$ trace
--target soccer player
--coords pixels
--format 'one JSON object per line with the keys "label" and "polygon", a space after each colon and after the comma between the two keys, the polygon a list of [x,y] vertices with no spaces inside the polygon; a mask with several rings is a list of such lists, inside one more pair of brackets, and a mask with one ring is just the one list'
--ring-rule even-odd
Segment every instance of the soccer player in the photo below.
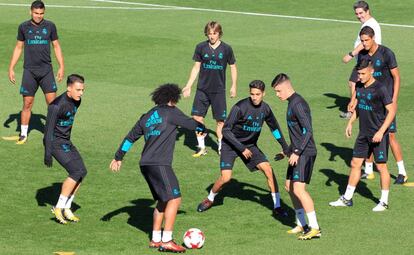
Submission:
{"label": "soccer player", "polygon": [[[374,29],[375,33],[375,40],[379,45],[382,42],[381,29],[379,24],[374,17],[371,16],[371,12],[368,3],[364,1],[357,1],[353,6],[354,11],[357,18],[362,24],[360,30],[365,26],[369,26]],[[356,55],[364,48],[361,42],[359,34],[358,34],[356,39],[354,43],[354,49],[347,54],[343,58],[343,62],[346,63],[350,62]],[[355,80],[357,76],[356,71],[353,71],[349,79],[348,84],[349,85],[351,98],[355,89]],[[340,114],[341,118],[350,118],[352,114],[353,109],[351,103],[348,107],[348,111]]]}
{"label": "soccer player", "polygon": [[57,88],[51,63],[50,50],[50,45],[52,43],[59,66],[56,78],[60,82],[64,76],[64,63],[63,56],[58,39],[57,29],[54,23],[44,19],[45,9],[45,4],[41,1],[34,1],[31,5],[31,20],[23,22],[18,28],[17,41],[10,63],[8,75],[9,79],[12,84],[16,83],[14,68],[19,59],[24,47],[24,65],[22,81],[20,89],[20,93],[23,97],[23,107],[21,113],[21,133],[16,139],[18,144],[23,144],[27,141],[28,131],[28,127],[31,115],[31,110],[34,103],[34,97],[39,86],[40,86],[45,96],[46,102],[48,105],[55,99]]}
{"label": "soccer player", "polygon": [[[386,86],[373,77],[374,69],[373,64],[369,59],[365,58],[358,61],[357,67],[359,81],[356,87],[357,107],[347,125],[345,133],[348,138],[352,136],[352,124],[359,116],[359,133],[355,143],[351,164],[351,168],[347,187],[345,193],[336,201],[328,203],[332,206],[353,206],[352,198],[356,187],[360,179],[362,162],[373,152],[376,164],[380,174],[381,195],[380,202],[371,210],[378,212],[388,209],[388,200],[390,181],[390,176],[387,167],[388,147],[389,141],[388,130],[395,116],[395,106]],[[366,38],[362,36],[362,41],[364,42]]]}
{"label": "soccer player", "polygon": [[[217,21],[209,21],[204,28],[204,33],[208,40],[200,43],[196,47],[193,57],[195,62],[186,85],[183,90],[183,97],[189,97],[191,93],[191,88],[199,73],[199,76],[197,88],[194,100],[191,114],[196,121],[204,123],[204,118],[211,104],[213,118],[217,121],[216,132],[218,142],[218,151],[220,154],[222,134],[222,130],[226,116],[226,96],[225,92],[226,84],[226,68],[228,63],[230,67],[232,82],[230,93],[230,97],[236,97],[237,88],[236,84],[237,78],[237,74],[236,61],[231,46],[220,40],[223,34],[222,26]],[[198,150],[192,157],[199,157],[204,155],[208,152],[205,147],[205,136],[197,135],[198,146]]]}
{"label": "soccer player", "polygon": [[[178,181],[172,168],[173,153],[175,144],[178,126],[201,133],[205,132],[204,125],[183,114],[176,106],[180,98],[181,90],[176,84],[166,84],[157,88],[152,94],[152,99],[156,106],[143,115],[124,139],[116,153],[114,158],[110,164],[110,169],[115,172],[119,171],[121,167],[122,159],[134,142],[143,136],[145,140],[145,144],[141,155],[140,166],[141,172],[145,178],[153,195],[154,200],[158,200],[153,216],[153,227],[152,238],[149,245],[150,248],[157,248],[161,251],[174,252],[185,252],[185,248],[175,243],[172,238],[173,229],[178,209],[181,203],[181,193]],[[161,232],[163,220],[164,224],[163,232]]]}
{"label": "soccer player", "polygon": [[[369,58],[372,62],[374,70],[373,77],[382,83],[386,86],[388,92],[391,97],[397,111],[398,105],[398,98],[400,87],[400,77],[399,70],[394,52],[390,49],[382,45],[379,45],[375,40],[375,33],[373,29],[369,27],[364,27],[360,33],[361,40],[364,46],[364,50],[362,50],[358,56],[358,59]],[[398,167],[398,175],[395,181],[395,184],[403,184],[407,182],[408,178],[403,159],[401,147],[396,137],[397,127],[396,119],[394,119],[389,129],[389,141],[391,149]],[[373,168],[373,160],[372,157],[365,162],[365,173],[361,178],[374,179]],[[354,80],[356,83],[357,79]],[[355,99],[355,94],[353,98]]]}
{"label": "soccer player", "polygon": [[235,104],[232,108],[224,124],[223,131],[223,138],[220,159],[220,164],[221,174],[214,184],[208,196],[198,205],[197,212],[203,212],[212,207],[215,197],[224,185],[231,180],[233,166],[236,158],[240,157],[246,166],[250,171],[261,170],[267,179],[267,183],[270,190],[274,205],[273,214],[276,216],[286,217],[287,213],[280,205],[280,195],[276,179],[271,166],[266,157],[257,145],[257,141],[260,135],[264,121],[269,126],[273,135],[287,154],[288,146],[282,134],[278,123],[269,105],[262,100],[265,95],[265,85],[263,81],[255,80],[249,84],[250,92],[250,97],[244,99]]}
{"label": "soccer player", "polygon": [[67,91],[55,99],[48,107],[48,111],[44,136],[44,146],[45,148],[44,163],[47,167],[52,167],[53,157],[65,168],[69,175],[63,182],[60,195],[57,203],[52,209],[57,221],[62,224],[67,224],[67,221],[78,222],[79,218],[72,213],[71,209],[71,205],[83,179],[85,178],[87,171],[80,154],[77,149],[72,143],[70,139],[75,116],[81,103],[81,98],[84,92],[84,78],[76,74],[72,74],[67,77]]}
{"label": "soccer player", "polygon": [[[285,188],[288,192],[290,196],[295,209],[297,226],[287,232],[290,234],[298,234],[302,232],[304,233],[297,238],[301,240],[307,240],[321,236],[321,232],[317,220],[313,201],[310,195],[306,190],[306,184],[310,183],[314,163],[316,158],[317,152],[313,136],[311,113],[309,106],[305,100],[298,94],[294,91],[289,76],[283,73],[277,74],[271,84],[274,89],[278,98],[283,101],[288,100],[287,115],[287,119],[288,127],[291,143],[288,154],[289,158],[289,164],[286,177]],[[308,218],[310,228],[309,229],[304,215],[305,211]]]}

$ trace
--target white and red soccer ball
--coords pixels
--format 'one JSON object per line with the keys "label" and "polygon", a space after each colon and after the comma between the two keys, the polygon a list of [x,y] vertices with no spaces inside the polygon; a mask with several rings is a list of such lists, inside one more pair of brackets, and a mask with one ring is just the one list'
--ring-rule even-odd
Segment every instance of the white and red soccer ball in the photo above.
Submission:
{"label": "white and red soccer ball", "polygon": [[205,236],[203,232],[199,229],[195,228],[190,228],[184,233],[183,240],[186,247],[190,249],[198,249],[202,247],[205,241]]}

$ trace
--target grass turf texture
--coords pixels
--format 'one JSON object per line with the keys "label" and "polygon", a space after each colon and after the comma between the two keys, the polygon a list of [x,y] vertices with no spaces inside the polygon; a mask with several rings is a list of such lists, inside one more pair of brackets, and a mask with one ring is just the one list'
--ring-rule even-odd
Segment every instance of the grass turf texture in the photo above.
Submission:
{"label": "grass turf texture", "polygon": [[[203,249],[187,252],[191,254],[267,254],[279,251],[295,254],[302,252],[339,254],[367,252],[386,255],[392,252],[411,253],[413,236],[409,226],[414,216],[412,195],[414,191],[411,187],[391,186],[390,210],[384,213],[370,212],[380,195],[377,174],[375,181],[363,181],[358,186],[353,208],[330,208],[327,203],[336,199],[346,186],[349,162],[357,128],[351,140],[344,139],[345,121],[338,118],[338,109],[345,106],[348,94],[347,81],[352,64],[342,65],[340,59],[352,46],[360,25],[197,11],[169,10],[102,10],[49,7],[45,18],[56,22],[65,59],[66,74],[79,73],[86,77],[86,90],[81,107],[76,117],[72,138],[83,157],[89,173],[75,201],[82,222],[63,227],[53,221],[50,206],[56,202],[60,185],[66,174],[55,160],[52,170],[43,166],[42,133],[34,129],[25,146],[17,146],[11,142],[0,141],[2,164],[0,220],[0,254],[51,254],[55,251],[74,251],[78,254],[143,254],[158,253],[147,248],[152,221],[153,202],[147,185],[138,170],[137,162],[143,142],[139,140],[125,158],[121,172],[113,175],[107,168],[121,140],[142,113],[153,105],[148,96],[155,86],[165,82],[175,82],[184,86],[193,63],[191,59],[195,45],[204,39],[202,28],[208,20],[220,20],[224,29],[223,41],[232,45],[237,59],[239,74],[237,99],[228,99],[228,107],[248,95],[247,84],[254,79],[263,79],[267,86],[276,73],[283,71],[290,75],[297,91],[305,97],[311,106],[318,154],[309,191],[314,199],[319,222],[323,231],[322,239],[309,242],[301,242],[285,233],[292,225],[294,212],[290,210],[292,218],[282,224],[271,216],[271,199],[262,174],[248,172],[239,159],[234,170],[234,180],[219,194],[217,206],[202,214],[195,211],[197,205],[207,194],[206,190],[218,176],[218,157],[211,149],[207,156],[196,160],[191,157],[195,143],[193,136],[179,135],[174,156],[174,168],[181,184],[183,202],[176,222],[175,237],[180,244],[186,228],[197,227],[205,232],[206,242]],[[382,26],[384,43],[396,52],[402,79],[398,116],[398,135],[409,175],[413,178],[413,129],[411,100],[414,85],[412,40],[414,29]],[[162,4],[303,16],[354,20],[351,1],[320,1],[288,3],[284,1],[217,1],[202,3],[195,1],[162,1]],[[1,87],[0,118],[2,122],[15,118],[21,108],[21,98],[18,94],[18,86],[9,86],[6,71],[15,41],[17,25],[28,18],[26,7],[0,6],[1,43],[0,81]],[[371,6],[377,19],[381,22],[414,25],[413,6],[407,1],[372,1]],[[265,100],[272,106],[286,136],[285,103],[279,102],[269,86]],[[258,144],[270,158],[281,150],[266,127]],[[42,117],[47,114],[43,97],[39,91],[33,111],[34,127],[42,128]],[[272,162],[282,189],[287,161]],[[131,6],[75,0],[69,5],[108,6]],[[13,121],[9,127],[1,126],[0,136],[14,135],[17,124]],[[178,106],[189,114],[195,90],[194,84],[191,99],[183,99]],[[398,171],[390,153],[389,169],[394,177]],[[21,79],[22,65],[21,60],[14,71],[19,84]],[[209,112],[205,123],[213,130],[214,123]],[[288,195],[282,190],[283,202],[292,207]],[[70,4],[62,0],[45,2],[47,4]],[[59,83],[59,94],[64,91],[64,83]]]}

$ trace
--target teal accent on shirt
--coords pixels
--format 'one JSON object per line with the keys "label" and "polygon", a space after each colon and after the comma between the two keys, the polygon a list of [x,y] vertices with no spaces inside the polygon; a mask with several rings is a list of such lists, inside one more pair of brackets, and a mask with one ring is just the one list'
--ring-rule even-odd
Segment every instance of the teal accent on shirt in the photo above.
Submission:
{"label": "teal accent on shirt", "polygon": [[121,150],[124,152],[128,152],[130,148],[131,148],[133,143],[132,144],[129,140],[125,140],[122,146]]}
{"label": "teal accent on shirt", "polygon": [[272,133],[275,138],[276,139],[280,139],[281,138],[281,134],[279,130],[277,129],[272,132]]}

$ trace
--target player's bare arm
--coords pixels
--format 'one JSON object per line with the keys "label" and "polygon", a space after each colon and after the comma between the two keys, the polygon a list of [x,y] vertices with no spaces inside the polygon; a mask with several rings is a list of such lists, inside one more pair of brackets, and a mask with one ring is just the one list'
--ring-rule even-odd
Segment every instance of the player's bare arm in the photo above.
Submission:
{"label": "player's bare arm", "polygon": [[52,45],[53,45],[56,58],[59,65],[59,68],[57,73],[56,78],[59,82],[62,81],[62,80],[64,76],[64,62],[63,55],[60,44],[58,40],[54,40],[56,41],[52,41]]}
{"label": "player's bare arm", "polygon": [[184,98],[189,97],[191,94],[191,88],[194,82],[198,75],[200,70],[201,62],[195,62],[191,71],[190,76],[186,85],[182,90],[182,91]]}
{"label": "player's bare arm", "polygon": [[397,112],[397,103],[400,87],[400,76],[398,67],[391,69],[391,74],[393,78],[394,83],[393,86],[393,96],[392,100],[395,105],[395,109]]}
{"label": "player's bare arm", "polygon": [[350,138],[352,135],[352,126],[353,122],[357,119],[357,115],[356,111],[354,111],[351,117],[348,122],[345,132],[345,136],[348,138]]}
{"label": "player's bare arm", "polygon": [[232,80],[232,84],[230,90],[230,97],[233,98],[237,96],[237,69],[236,64],[232,64],[234,65],[230,65],[231,76]]}
{"label": "player's bare arm", "polygon": [[8,75],[9,77],[9,81],[13,84],[15,84],[16,83],[15,76],[14,68],[18,61],[22,53],[24,45],[24,41],[17,41],[15,48],[13,52],[9,67]]}
{"label": "player's bare arm", "polygon": [[345,55],[342,60],[345,64],[351,61],[355,56],[359,54],[360,51],[364,48],[361,42],[360,44],[350,52]]}

